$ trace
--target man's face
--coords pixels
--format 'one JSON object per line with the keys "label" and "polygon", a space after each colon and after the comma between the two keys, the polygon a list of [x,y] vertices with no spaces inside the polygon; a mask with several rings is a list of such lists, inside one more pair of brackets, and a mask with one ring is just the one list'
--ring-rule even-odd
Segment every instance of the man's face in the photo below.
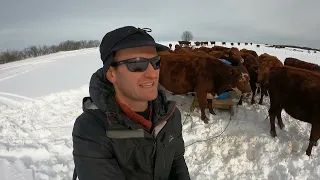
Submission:
{"label": "man's face", "polygon": [[[158,94],[157,90],[159,77],[159,69],[155,70],[149,62],[147,69],[142,72],[132,72],[128,70],[127,65],[123,64],[116,67],[110,67],[107,74],[107,77],[114,85],[117,96],[120,97],[126,101],[150,101],[155,99]],[[149,46],[144,46],[142,47],[130,48],[117,51],[114,60],[117,62],[133,58],[141,57],[144,58],[152,58],[158,56],[158,54],[155,47]]]}

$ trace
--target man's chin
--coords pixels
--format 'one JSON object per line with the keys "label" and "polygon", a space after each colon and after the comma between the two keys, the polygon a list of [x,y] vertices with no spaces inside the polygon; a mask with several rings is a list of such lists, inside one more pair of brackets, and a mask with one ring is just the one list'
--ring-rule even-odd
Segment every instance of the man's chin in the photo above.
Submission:
{"label": "man's chin", "polygon": [[147,101],[151,101],[156,99],[158,95],[158,94],[157,90],[155,93],[151,93],[145,94],[145,98]]}

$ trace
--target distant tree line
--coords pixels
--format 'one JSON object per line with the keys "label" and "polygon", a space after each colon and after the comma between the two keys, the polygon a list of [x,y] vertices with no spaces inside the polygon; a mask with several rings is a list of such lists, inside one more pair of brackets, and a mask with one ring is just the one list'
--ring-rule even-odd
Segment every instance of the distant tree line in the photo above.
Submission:
{"label": "distant tree line", "polygon": [[58,45],[53,45],[49,46],[45,45],[41,46],[31,46],[20,51],[13,50],[11,51],[8,50],[4,52],[0,52],[0,64],[2,64],[20,60],[39,56],[55,53],[61,51],[68,51],[81,49],[86,48],[98,47],[100,45],[100,41],[96,40],[92,40],[86,41],[88,40],[76,41],[68,40],[64,42],[62,42]]}

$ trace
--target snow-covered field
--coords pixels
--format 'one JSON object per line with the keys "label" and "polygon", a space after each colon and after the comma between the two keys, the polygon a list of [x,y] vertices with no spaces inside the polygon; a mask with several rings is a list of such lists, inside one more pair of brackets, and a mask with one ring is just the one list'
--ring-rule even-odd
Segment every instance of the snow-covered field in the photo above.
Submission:
{"label": "snow-covered field", "polygon": [[[71,133],[75,119],[82,111],[81,103],[83,97],[88,95],[88,83],[92,73],[96,71],[102,64],[99,55],[98,48],[93,48],[69,52],[63,52],[16,62],[0,65],[0,179],[9,180],[23,179],[28,180],[64,180],[71,179],[74,167],[72,153],[72,138]],[[275,139],[269,135],[270,126],[267,117],[267,110],[269,106],[269,98],[264,98],[265,105],[250,105],[245,101],[243,105],[238,107],[234,106],[234,114],[231,118],[228,112],[216,110],[217,115],[206,114],[210,117],[209,124],[205,125],[199,118],[200,110],[190,113],[188,109],[193,96],[173,96],[168,93],[168,98],[176,100],[182,112],[183,134],[185,140],[186,150],[185,157],[192,179],[198,180],[213,179],[256,179],[281,180],[285,179],[320,180],[320,147],[314,147],[310,158],[305,155],[311,127],[309,124],[298,121],[290,117],[282,111],[283,120],[286,126],[283,131],[276,127],[278,135]],[[254,45],[242,45],[234,47],[252,49],[261,54],[265,52],[276,56],[283,61],[287,57],[295,57],[310,62],[320,64],[320,52],[294,51],[290,48],[284,49],[267,48],[263,45],[259,48]],[[160,42],[166,45],[177,42]],[[236,103],[238,98],[232,99]],[[229,42],[226,47],[231,47]],[[219,135],[225,128],[225,132]],[[201,140],[211,139],[206,141]]]}

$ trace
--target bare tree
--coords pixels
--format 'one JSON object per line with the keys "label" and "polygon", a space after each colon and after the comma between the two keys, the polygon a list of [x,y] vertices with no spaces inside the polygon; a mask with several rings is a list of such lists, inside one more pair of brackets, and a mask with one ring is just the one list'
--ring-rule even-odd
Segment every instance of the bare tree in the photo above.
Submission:
{"label": "bare tree", "polygon": [[7,50],[6,52],[0,52],[0,64],[2,64],[20,60],[23,59],[40,56],[43,55],[54,53],[61,51],[67,51],[81,49],[86,48],[97,47],[101,44],[99,40],[94,40],[86,41],[88,40],[76,41],[68,40],[63,42],[62,41],[59,45],[55,45],[47,46],[49,45],[38,46],[38,47],[34,45],[32,46],[27,47],[20,51],[11,51]]}
{"label": "bare tree", "polygon": [[193,36],[191,32],[189,31],[184,31],[181,36],[182,41],[191,41],[193,38]]}

